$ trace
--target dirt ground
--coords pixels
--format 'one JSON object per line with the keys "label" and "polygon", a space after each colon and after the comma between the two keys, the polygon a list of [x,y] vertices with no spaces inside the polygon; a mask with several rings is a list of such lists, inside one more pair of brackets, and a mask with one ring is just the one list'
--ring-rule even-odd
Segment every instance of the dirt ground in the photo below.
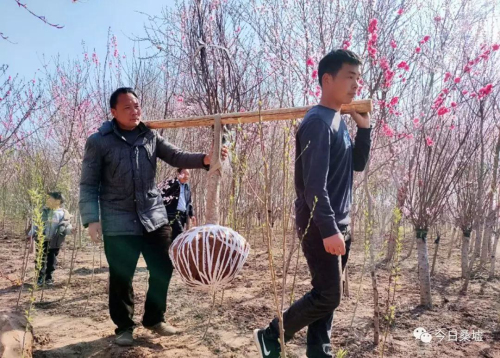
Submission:
{"label": "dirt ground", "polygon": [[[69,273],[73,242],[71,237],[59,256],[59,265],[54,275],[55,285],[41,292],[36,292],[37,300],[33,321],[35,346],[34,357],[254,357],[258,356],[252,340],[252,330],[267,325],[275,311],[272,295],[267,253],[260,234],[256,232],[250,240],[252,252],[244,268],[231,287],[216,296],[216,303],[206,337],[202,339],[212,307],[212,298],[205,293],[185,288],[176,272],[171,283],[168,299],[167,319],[183,332],[175,337],[157,337],[139,326],[134,333],[136,340],[134,347],[123,348],[113,345],[114,327],[109,317],[106,290],[108,270],[104,254],[89,246],[78,249],[72,279],[63,298]],[[489,282],[479,276],[472,280],[468,297],[457,295],[461,286],[459,249],[455,247],[450,261],[446,258],[449,242],[444,238],[438,257],[436,273],[432,279],[434,307],[431,311],[420,308],[417,275],[416,249],[410,258],[402,261],[400,282],[395,301],[396,309],[394,325],[388,330],[384,357],[500,357],[500,278]],[[367,269],[361,282],[364,246],[361,238],[354,239],[349,266],[350,296],[345,298],[335,314],[331,340],[335,351],[340,348],[346,349],[349,357],[380,357],[380,347],[373,346],[373,299],[371,279]],[[4,234],[0,236],[0,265],[3,275],[0,279],[0,311],[14,308],[20,288],[15,281],[19,279],[22,263],[23,239],[14,235]],[[134,280],[135,300],[135,320],[140,323],[147,286],[147,269],[141,257]],[[310,288],[308,269],[302,254],[299,260],[295,298],[304,293]],[[288,345],[288,357],[305,357],[306,332],[304,328]],[[389,269],[379,267],[377,274],[381,311],[385,312],[389,274]],[[435,336],[429,344],[413,338],[413,330],[421,326]],[[22,307],[27,308],[30,285],[25,285],[21,300]],[[280,265],[281,234],[276,234],[276,262]],[[33,266],[31,257],[26,282],[32,282]],[[402,256],[406,256],[411,242],[405,241]],[[289,296],[293,276],[289,274],[287,287]],[[385,324],[381,331],[383,337],[386,330]],[[438,338],[440,332],[448,336]],[[292,273],[296,268],[293,259]],[[452,339],[457,331],[457,340]],[[480,333],[470,337],[474,331]]]}

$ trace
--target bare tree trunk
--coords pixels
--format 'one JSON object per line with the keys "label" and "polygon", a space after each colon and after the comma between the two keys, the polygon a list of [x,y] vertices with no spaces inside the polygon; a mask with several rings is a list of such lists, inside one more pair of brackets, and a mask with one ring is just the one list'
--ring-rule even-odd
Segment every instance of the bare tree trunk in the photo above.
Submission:
{"label": "bare tree trunk", "polygon": [[461,256],[461,260],[462,278],[466,278],[468,274],[468,268],[469,270],[468,261],[469,248],[470,242],[470,238],[471,232],[469,231],[463,231],[462,242]]}
{"label": "bare tree trunk", "polygon": [[487,264],[489,255],[489,247],[491,246],[492,226],[489,225],[489,223],[486,223],[482,240],[482,244],[480,262],[480,266],[478,267],[482,268]]}
{"label": "bare tree trunk", "polygon": [[[397,232],[395,232],[395,230],[394,225],[391,228],[388,240],[387,251],[385,261],[389,264],[392,260],[393,256],[395,252],[396,242],[396,238]],[[393,218],[393,222],[394,224],[394,219]]]}
{"label": "bare tree trunk", "polygon": [[447,257],[449,260],[451,257],[453,248],[455,244],[455,236],[457,232],[456,227],[453,227],[451,236],[450,240],[449,249]]}
{"label": "bare tree trunk", "polygon": [[418,274],[420,286],[420,293],[421,305],[422,305],[430,309],[432,308],[432,301],[431,290],[430,273],[428,252],[427,241],[427,230],[424,230],[416,228],[417,253],[418,263]]}
{"label": "bare tree trunk", "polygon": [[500,229],[499,231],[497,227],[497,231],[495,235],[494,243],[492,249],[491,256],[490,271],[489,275],[489,279],[493,279],[495,276],[496,253],[497,252],[498,244],[500,236]]}
{"label": "bare tree trunk", "polygon": [[222,130],[221,126],[220,115],[216,115],[214,130],[214,145],[211,160],[211,167],[208,175],[207,184],[206,215],[206,224],[212,224],[219,225],[220,219],[219,215],[220,201],[220,185],[222,173],[222,165],[220,159],[220,152],[222,145]]}
{"label": "bare tree trunk", "polygon": [[434,254],[431,271],[431,276],[433,276],[434,275],[437,258],[440,241],[441,238],[439,232],[435,241],[435,249]]}

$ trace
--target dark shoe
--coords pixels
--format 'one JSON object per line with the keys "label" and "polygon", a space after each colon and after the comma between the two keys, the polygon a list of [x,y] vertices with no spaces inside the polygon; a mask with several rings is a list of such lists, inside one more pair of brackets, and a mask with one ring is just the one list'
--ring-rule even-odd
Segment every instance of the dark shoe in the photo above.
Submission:
{"label": "dark shoe", "polygon": [[43,278],[39,278],[37,282],[37,287],[42,287],[44,284],[44,280]]}
{"label": "dark shoe", "polygon": [[122,346],[132,346],[133,344],[133,335],[131,331],[125,331],[121,333],[116,335],[115,342],[117,345]]}
{"label": "dark shoe", "polygon": [[45,284],[48,286],[53,286],[54,282],[53,279],[46,279]]}
{"label": "dark shoe", "polygon": [[169,324],[164,322],[161,322],[153,326],[147,327],[143,327],[158,334],[161,336],[170,336],[174,335],[178,333],[178,330],[174,327]]}
{"label": "dark shoe", "polygon": [[256,329],[253,333],[253,337],[259,353],[259,358],[279,358],[281,349],[280,346],[279,341],[274,339],[270,339],[265,336],[265,329]]}

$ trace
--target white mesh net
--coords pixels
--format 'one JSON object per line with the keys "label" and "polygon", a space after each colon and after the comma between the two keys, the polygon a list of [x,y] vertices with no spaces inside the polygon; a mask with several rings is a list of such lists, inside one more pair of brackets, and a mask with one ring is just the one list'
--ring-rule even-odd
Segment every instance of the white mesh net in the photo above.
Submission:
{"label": "white mesh net", "polygon": [[242,268],[249,254],[250,246],[242,235],[229,228],[217,225],[205,225],[193,228],[183,233],[177,237],[170,247],[169,251],[169,255],[174,266],[178,271],[183,281],[189,286],[200,290],[212,292],[229,284],[239,272]]}

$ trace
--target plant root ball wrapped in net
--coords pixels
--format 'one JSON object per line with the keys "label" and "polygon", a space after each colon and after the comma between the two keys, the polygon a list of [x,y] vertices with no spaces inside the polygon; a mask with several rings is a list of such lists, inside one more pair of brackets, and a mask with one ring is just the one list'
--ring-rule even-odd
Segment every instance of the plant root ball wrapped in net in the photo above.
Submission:
{"label": "plant root ball wrapped in net", "polygon": [[171,260],[174,266],[179,272],[183,281],[190,287],[211,292],[228,285],[241,270],[249,254],[250,246],[242,236],[233,230],[229,228],[217,225],[205,225],[190,229],[177,237],[170,247],[169,254]]}

